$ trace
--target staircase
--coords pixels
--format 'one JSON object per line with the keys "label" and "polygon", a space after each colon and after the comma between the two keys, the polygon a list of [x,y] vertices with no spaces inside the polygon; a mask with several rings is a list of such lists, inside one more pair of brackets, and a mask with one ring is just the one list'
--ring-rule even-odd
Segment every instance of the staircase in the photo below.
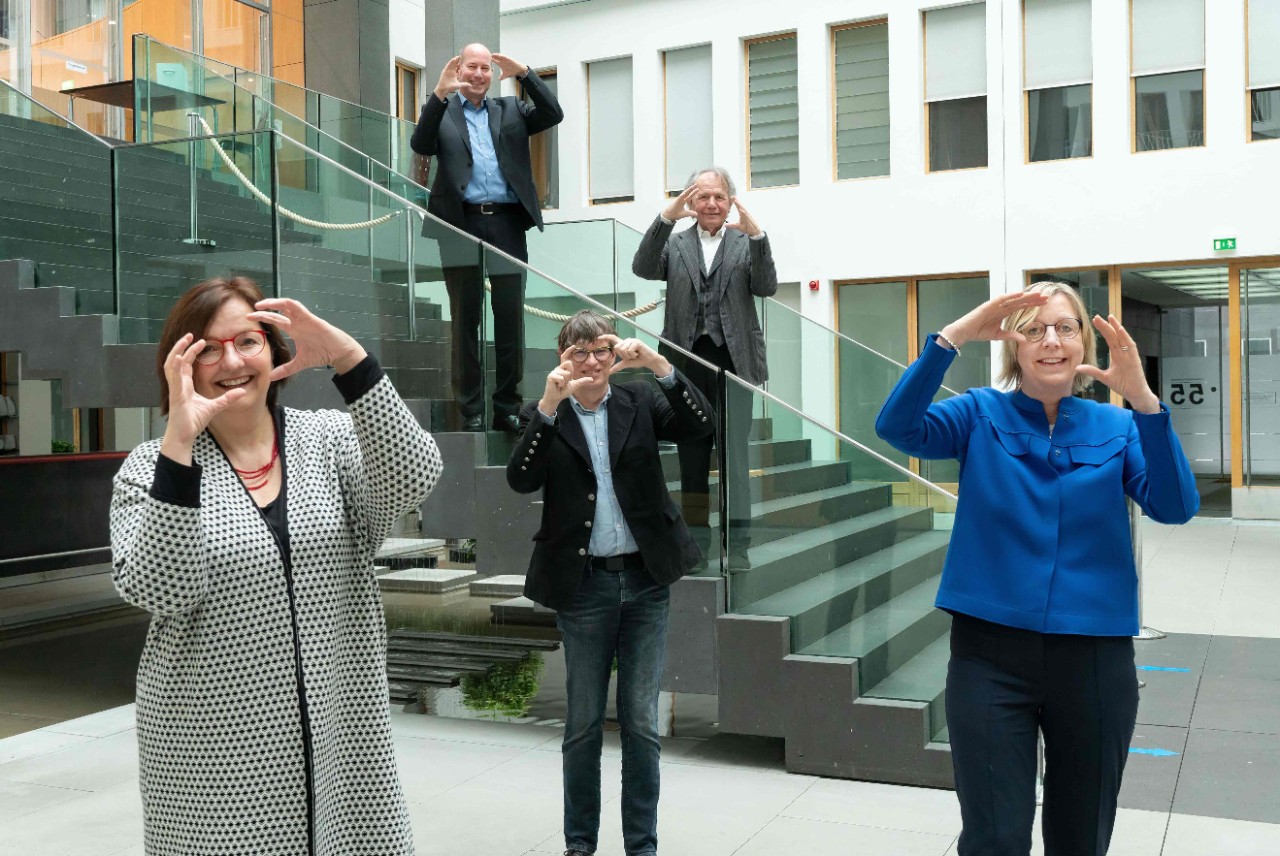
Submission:
{"label": "staircase", "polygon": [[[722,569],[718,554],[707,571],[675,587],[668,688],[719,693],[722,731],[785,738],[788,769],[800,772],[940,786],[951,784],[942,701],[950,619],[931,606],[948,540],[949,500],[812,420],[789,412],[774,396],[752,390],[758,401],[750,446],[752,517],[748,569]],[[206,153],[196,160],[197,242],[191,242],[191,163],[186,143],[109,149],[73,127],[0,116],[0,186],[9,216],[0,215],[0,257],[31,259],[0,266],[0,302],[18,311],[0,313],[0,350],[21,350],[27,376],[63,379],[69,406],[116,407],[154,405],[154,343],[171,304],[194,281],[233,270],[308,304],[361,339],[429,426],[447,426],[450,409],[448,334],[438,256],[421,252],[412,263],[392,242],[365,233],[336,237],[273,216]],[[447,459],[462,463],[461,475],[449,474],[432,499],[442,521],[451,519],[496,543],[510,572],[513,553],[527,554],[529,533],[519,529],[537,516],[536,499],[509,494],[502,472],[509,444],[503,436],[440,435]],[[341,190],[352,184],[316,178],[330,167],[313,157],[297,186],[280,187],[280,203],[317,219],[363,220],[359,195]],[[299,158],[306,151],[272,131],[228,137],[221,142],[255,176],[254,159],[284,148]],[[570,312],[584,303],[565,287],[532,271],[529,302]],[[530,348],[526,351],[525,393],[536,391],[555,360],[553,348]],[[668,487],[679,494],[678,464],[673,448],[661,455]],[[649,292],[621,293],[628,281],[613,283],[615,305],[648,302]],[[304,382],[285,389],[290,404],[315,407]],[[412,339],[407,326],[410,270],[415,284]],[[32,155],[32,147],[65,151],[67,160]],[[28,208],[50,223],[31,229]],[[719,543],[719,515],[712,515],[712,543]],[[542,326],[527,341],[544,345]],[[622,335],[639,333],[621,321]]]}

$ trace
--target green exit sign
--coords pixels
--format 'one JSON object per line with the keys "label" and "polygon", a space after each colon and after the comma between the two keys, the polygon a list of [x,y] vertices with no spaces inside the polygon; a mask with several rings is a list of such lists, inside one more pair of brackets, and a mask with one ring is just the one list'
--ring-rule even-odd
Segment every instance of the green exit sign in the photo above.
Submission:
{"label": "green exit sign", "polygon": [[1229,251],[1236,250],[1237,246],[1237,241],[1235,237],[1229,238],[1219,238],[1213,240],[1213,247],[1214,251]]}

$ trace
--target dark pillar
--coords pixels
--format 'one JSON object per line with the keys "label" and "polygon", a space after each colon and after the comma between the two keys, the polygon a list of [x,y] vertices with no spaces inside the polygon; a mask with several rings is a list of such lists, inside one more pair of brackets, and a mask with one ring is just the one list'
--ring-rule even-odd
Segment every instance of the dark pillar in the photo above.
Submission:
{"label": "dark pillar", "polygon": [[384,113],[391,113],[392,69],[389,41],[389,8],[387,0],[304,0],[304,22],[306,69],[306,87]]}
{"label": "dark pillar", "polygon": [[423,74],[426,94],[435,87],[440,72],[448,61],[459,53],[465,45],[475,42],[483,43],[492,51],[499,51],[499,0],[425,0],[425,68]]}

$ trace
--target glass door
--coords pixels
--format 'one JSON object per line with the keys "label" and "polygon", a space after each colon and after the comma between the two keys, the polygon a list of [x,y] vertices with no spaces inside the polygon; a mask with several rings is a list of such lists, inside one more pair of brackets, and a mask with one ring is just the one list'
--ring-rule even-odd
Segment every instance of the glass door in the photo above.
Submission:
{"label": "glass door", "polygon": [[1201,516],[1224,517],[1232,516],[1230,372],[1230,272],[1227,266],[1124,269],[1121,274],[1122,322],[1136,341],[1150,385],[1173,412],[1173,428],[1191,464],[1201,498]]}
{"label": "glass door", "polygon": [[1280,268],[1243,268],[1240,272],[1241,426],[1242,453],[1241,483],[1244,488],[1280,487]]}

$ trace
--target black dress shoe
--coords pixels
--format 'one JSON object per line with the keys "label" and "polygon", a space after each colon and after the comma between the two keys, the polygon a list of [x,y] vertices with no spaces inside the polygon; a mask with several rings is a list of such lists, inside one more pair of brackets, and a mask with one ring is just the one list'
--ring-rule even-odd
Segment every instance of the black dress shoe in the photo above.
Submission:
{"label": "black dress shoe", "polygon": [[462,430],[466,432],[483,432],[483,415],[475,415],[467,418],[463,421]]}
{"label": "black dress shoe", "polygon": [[506,432],[515,435],[520,435],[519,421],[518,417],[514,415],[507,415],[503,416],[495,416],[492,426],[495,430]]}

